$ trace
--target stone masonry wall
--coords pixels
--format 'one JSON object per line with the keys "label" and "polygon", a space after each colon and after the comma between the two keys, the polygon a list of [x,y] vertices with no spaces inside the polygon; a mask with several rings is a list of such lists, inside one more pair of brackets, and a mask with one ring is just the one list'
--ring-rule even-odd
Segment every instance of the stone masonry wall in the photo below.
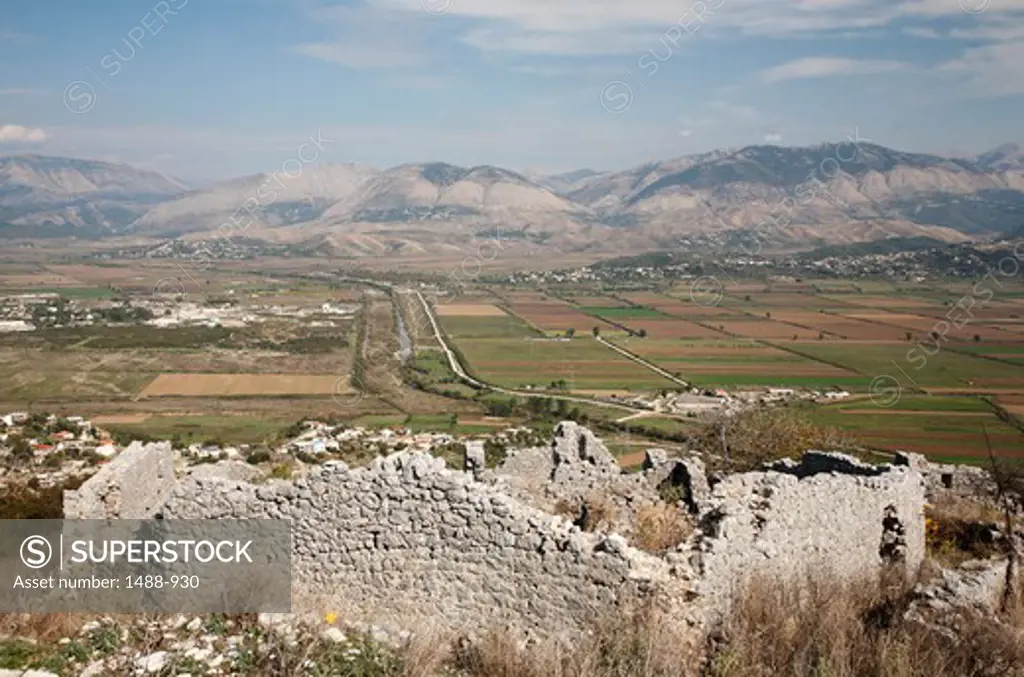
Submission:
{"label": "stone masonry wall", "polygon": [[169,442],[146,444],[134,442],[112,461],[101,469],[78,489],[64,492],[64,514],[66,518],[93,519],[117,518],[124,519],[145,519],[151,517],[173,489],[175,480],[172,449]]}
{"label": "stone masonry wall", "polygon": [[563,421],[555,427],[550,445],[546,447],[509,451],[507,459],[492,473],[481,475],[482,479],[495,479],[505,491],[547,512],[569,509],[580,519],[591,504],[602,504],[607,507],[603,514],[606,529],[628,536],[635,531],[636,513],[641,507],[660,502],[657,486],[646,474],[625,473],[602,441],[588,429],[572,421]]}
{"label": "stone masonry wall", "polygon": [[355,470],[337,461],[315,469],[306,480],[259,486],[222,480],[188,479],[177,488],[161,511],[164,518],[284,518],[293,520],[293,573],[296,595],[351,618],[407,628],[423,621],[467,631],[487,629],[494,623],[547,634],[573,631],[625,601],[655,593],[667,604],[683,593],[664,560],[628,547],[623,537],[583,533],[564,520],[519,503],[491,485],[477,482],[468,474],[448,470],[442,460],[423,454],[399,453]]}
{"label": "stone masonry wall", "polygon": [[[134,445],[66,499],[68,517],[139,517],[292,520],[293,532],[293,597],[299,610],[333,611],[349,619],[397,629],[414,629],[426,623],[469,633],[503,625],[544,634],[568,634],[638,598],[654,599],[682,623],[701,625],[724,612],[736,588],[755,575],[801,582],[808,574],[860,581],[893,566],[912,576],[924,557],[924,483],[920,470],[909,465],[869,466],[847,456],[809,452],[800,462],[782,461],[763,471],[729,476],[709,486],[699,459],[670,459],[663,451],[650,452],[643,473],[624,474],[610,463],[607,451],[590,432],[571,423],[561,423],[550,448],[510,452],[508,463],[494,471],[455,472],[430,454],[402,452],[355,470],[338,461],[315,467],[305,479],[254,484],[196,473],[172,485],[170,448],[165,445]],[[622,514],[660,498],[657,486],[669,481],[697,527],[691,538],[661,558],[631,548],[621,533],[587,533],[549,511],[553,502],[598,492],[613,496]]]}
{"label": "stone masonry wall", "polygon": [[701,502],[698,521],[700,529],[692,545],[698,593],[705,597],[728,601],[735,589],[753,576],[764,576],[776,581],[790,580],[798,583],[809,575],[853,581],[875,575],[891,565],[912,578],[925,557],[924,484],[920,473],[909,467],[867,465],[844,455],[808,452],[799,464],[788,460],[773,465],[768,471],[731,475],[712,487],[708,498]]}

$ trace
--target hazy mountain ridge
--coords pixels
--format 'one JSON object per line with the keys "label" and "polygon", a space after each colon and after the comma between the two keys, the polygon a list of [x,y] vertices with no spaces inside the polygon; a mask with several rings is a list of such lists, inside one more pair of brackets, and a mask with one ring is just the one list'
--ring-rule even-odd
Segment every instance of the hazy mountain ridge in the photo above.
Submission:
{"label": "hazy mountain ridge", "polygon": [[[772,219],[776,224],[770,240],[782,246],[809,241],[840,244],[890,237],[926,237],[948,242],[991,237],[1018,229],[1024,219],[1024,162],[1019,148],[1010,143],[971,159],[913,153],[862,142],[797,148],[766,145],[722,150],[648,163],[623,171],[599,172],[588,169],[541,177],[489,165],[463,167],[439,162],[401,165],[380,171],[364,165],[313,164],[295,178],[259,174],[218,183],[202,190],[184,192],[169,178],[120,165],[91,168],[90,161],[38,158],[30,180],[0,173],[0,209],[8,202],[25,205],[45,194],[63,195],[63,208],[74,212],[50,223],[92,225],[151,237],[206,237],[246,206],[259,205],[257,222],[245,235],[277,242],[324,241],[330,248],[350,253],[440,251],[467,246],[481,229],[495,225],[522,234],[516,244],[573,251],[605,249],[671,247],[689,233],[759,229]],[[150,188],[148,209],[139,213],[138,196],[142,187]]]}
{"label": "hazy mountain ridge", "polygon": [[47,225],[61,229],[78,228],[90,233],[121,228],[132,222],[153,205],[184,192],[188,187],[179,181],[150,170],[139,169],[126,165],[100,161],[32,155],[0,156],[0,222],[27,227]]}
{"label": "hazy mountain ridge", "polygon": [[[325,164],[305,165],[297,176],[259,174],[242,177],[219,183],[211,187],[185,194],[174,200],[158,204],[141,216],[133,225],[134,232],[169,235],[209,230],[229,222],[235,214],[247,206],[260,218],[255,228],[280,226],[315,219],[331,205],[349,196],[378,171],[374,168],[357,164]],[[243,210],[235,220],[246,225],[252,217]]]}

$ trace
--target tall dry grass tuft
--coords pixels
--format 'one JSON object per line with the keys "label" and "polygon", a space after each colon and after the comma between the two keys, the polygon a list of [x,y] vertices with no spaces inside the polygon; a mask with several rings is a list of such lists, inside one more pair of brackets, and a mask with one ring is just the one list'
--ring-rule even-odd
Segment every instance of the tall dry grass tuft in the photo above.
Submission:
{"label": "tall dry grass tuft", "polygon": [[694,525],[688,514],[675,505],[661,503],[642,507],[637,511],[636,530],[633,540],[635,547],[654,554],[663,554],[684,542],[693,534]]}
{"label": "tall dry grass tuft", "polygon": [[[902,618],[908,597],[867,585],[812,585],[804,594],[766,582],[754,583],[736,603],[732,616],[724,625],[719,644],[713,649],[709,677],[766,677],[783,674],[795,677],[1016,677],[1024,674],[1024,647],[1019,628],[976,617],[948,618],[944,626],[908,621]],[[946,628],[954,628],[955,640]]]}
{"label": "tall dry grass tuft", "polygon": [[650,607],[644,607],[610,617],[596,624],[588,635],[571,644],[552,641],[523,645],[505,633],[492,633],[480,642],[460,646],[453,656],[451,666],[457,673],[466,677],[690,677],[699,674],[700,653],[667,614]]}
{"label": "tall dry grass tuft", "polygon": [[45,642],[52,641],[76,634],[80,627],[96,616],[89,614],[55,613],[1,613],[0,618],[0,637],[14,637]]}

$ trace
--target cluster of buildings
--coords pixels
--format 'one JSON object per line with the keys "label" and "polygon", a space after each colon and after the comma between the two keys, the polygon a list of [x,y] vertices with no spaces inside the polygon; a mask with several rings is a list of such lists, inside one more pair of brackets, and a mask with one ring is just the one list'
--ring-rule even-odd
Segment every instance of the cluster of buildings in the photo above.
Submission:
{"label": "cluster of buildings", "polygon": [[731,392],[721,389],[703,389],[694,387],[686,391],[680,391],[641,395],[619,399],[634,406],[646,408],[659,413],[681,414],[689,416],[712,413],[731,413],[758,406],[768,406],[794,401],[809,401],[822,402],[837,401],[850,397],[850,393],[843,390],[833,390],[825,391],[783,388],[768,388],[764,390],[736,391]]}
{"label": "cluster of buildings", "polygon": [[81,416],[62,416],[11,412],[0,416],[0,484],[7,480],[25,477],[36,478],[41,486],[56,485],[71,477],[82,474],[115,456],[120,449],[108,433]]}
{"label": "cluster of buildings", "polygon": [[[56,293],[36,293],[0,297],[0,332],[20,332],[46,328],[140,324],[156,327],[194,326],[217,327],[243,327],[263,320],[267,316],[309,319],[319,317],[323,318],[311,326],[330,324],[333,319],[351,318],[358,310],[358,304],[335,302],[324,302],[318,306],[250,305],[244,306],[229,299],[224,303],[190,301],[187,296],[162,293],[149,298],[134,299],[131,303],[125,301],[104,299],[85,304],[79,301],[63,298]],[[228,297],[234,296],[234,290],[227,290]]]}
{"label": "cluster of buildings", "polygon": [[[464,441],[465,437],[443,432],[415,432],[407,428],[401,427],[375,429],[358,426],[352,427],[311,420],[302,422],[302,431],[278,448],[278,453],[315,455],[337,453],[352,447],[375,448],[385,455],[396,451],[429,452],[438,448]],[[497,431],[487,437],[497,443],[514,444],[534,441],[535,432],[522,426]]]}

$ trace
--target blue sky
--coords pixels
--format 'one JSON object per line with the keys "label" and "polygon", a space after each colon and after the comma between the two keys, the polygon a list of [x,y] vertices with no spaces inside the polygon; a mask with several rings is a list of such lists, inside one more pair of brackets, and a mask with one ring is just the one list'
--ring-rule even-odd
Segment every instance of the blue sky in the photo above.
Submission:
{"label": "blue sky", "polygon": [[711,149],[769,142],[796,146],[843,139],[857,129],[861,138],[904,149],[944,153],[975,153],[1005,142],[1024,142],[1024,0],[348,0],[339,3],[310,0],[36,0],[26,2],[0,1],[0,153],[37,152],[124,161],[188,178],[212,178],[274,170],[312,133],[335,140],[323,160],[364,162],[379,167],[422,161],[501,165],[522,170],[614,169]]}

